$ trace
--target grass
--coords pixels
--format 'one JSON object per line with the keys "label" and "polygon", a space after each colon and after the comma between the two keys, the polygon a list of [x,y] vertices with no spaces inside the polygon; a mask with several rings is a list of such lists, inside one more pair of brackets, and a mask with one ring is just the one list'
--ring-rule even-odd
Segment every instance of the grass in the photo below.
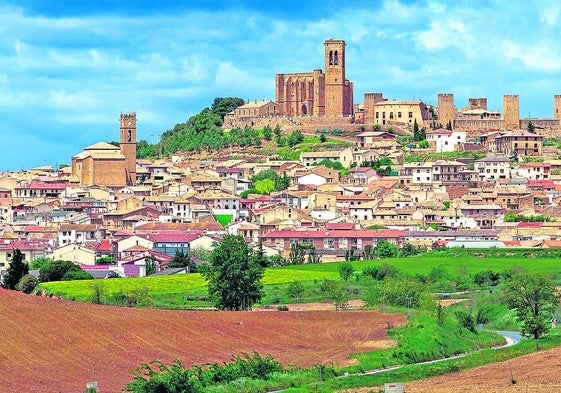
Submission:
{"label": "grass", "polygon": [[321,142],[319,136],[315,136],[305,135],[303,142],[291,147],[292,146],[281,146],[276,148],[275,153],[284,159],[293,160],[299,160],[301,153],[305,152],[321,150],[331,150],[337,148],[344,148],[353,146],[353,143],[333,139],[327,138],[326,142]]}
{"label": "grass", "polygon": [[[488,256],[484,258],[459,255],[455,257],[445,254],[426,254],[421,256],[369,261],[356,261],[350,262],[358,275],[366,267],[379,265],[386,263],[396,267],[406,276],[427,275],[437,266],[442,268],[451,278],[463,275],[472,275],[478,272],[491,269],[496,272],[519,268],[560,276],[559,260],[555,258],[500,257]],[[200,274],[194,274],[150,277],[97,280],[96,283],[102,284],[105,292],[109,296],[120,292],[125,293],[135,290],[147,288],[154,297],[154,306],[165,308],[184,308],[206,306],[210,303],[195,300],[186,302],[185,297],[199,298],[206,296],[206,283]],[[324,279],[338,279],[340,262],[292,266],[266,269],[264,278],[265,294],[262,304],[288,303],[294,301],[286,295],[286,286],[295,281],[305,282],[306,290],[305,301],[320,301],[321,296],[313,291],[316,284]],[[42,283],[39,287],[48,293],[80,301],[88,301],[92,291],[92,280],[68,281]]]}
{"label": "grass", "polygon": [[445,319],[442,327],[436,323],[436,317],[428,311],[410,310],[410,322],[406,325],[389,330],[389,336],[398,342],[398,347],[354,355],[360,365],[347,370],[351,372],[356,372],[373,369],[379,369],[398,364],[409,364],[447,357],[485,347],[489,347],[502,343],[503,339],[495,333],[487,331],[480,331],[476,334],[460,326],[456,320],[449,315]]}
{"label": "grass", "polygon": [[214,216],[218,222],[219,223],[224,227],[225,227],[232,221],[233,217],[233,215],[229,214],[216,214]]}

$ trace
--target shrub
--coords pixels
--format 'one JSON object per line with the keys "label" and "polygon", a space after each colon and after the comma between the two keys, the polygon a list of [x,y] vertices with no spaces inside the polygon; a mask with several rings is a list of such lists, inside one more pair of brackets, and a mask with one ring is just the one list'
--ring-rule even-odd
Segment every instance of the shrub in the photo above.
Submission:
{"label": "shrub", "polygon": [[16,285],[15,289],[19,291],[23,292],[27,294],[31,294],[35,289],[39,282],[38,281],[36,277],[30,274],[25,274]]}
{"label": "shrub", "polygon": [[476,320],[474,316],[469,312],[464,310],[457,310],[455,313],[457,319],[461,326],[465,328],[474,333],[477,333],[476,324]]}
{"label": "shrub", "polygon": [[422,283],[412,280],[406,280],[391,279],[375,283],[366,291],[365,301],[370,305],[377,305],[382,303],[394,306],[418,308],[423,304],[426,297],[429,296],[426,286]]}

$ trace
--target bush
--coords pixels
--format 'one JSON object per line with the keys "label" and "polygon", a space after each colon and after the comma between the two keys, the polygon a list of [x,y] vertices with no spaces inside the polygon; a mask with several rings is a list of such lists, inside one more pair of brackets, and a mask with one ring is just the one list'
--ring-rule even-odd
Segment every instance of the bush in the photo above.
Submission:
{"label": "bush", "polygon": [[252,355],[244,354],[240,356],[232,356],[232,362],[223,364],[213,363],[204,368],[195,365],[188,370],[176,359],[169,367],[160,362],[154,362],[143,365],[137,369],[133,381],[126,386],[125,391],[136,393],[151,393],[155,392],[178,393],[195,393],[202,392],[205,388],[216,385],[224,384],[244,378],[267,380],[272,374],[284,371],[283,366],[270,355],[262,358],[255,350]]}
{"label": "bush", "polygon": [[465,328],[474,333],[477,333],[476,323],[476,319],[475,318],[470,312],[463,310],[457,310],[455,313],[457,319],[461,326]]}
{"label": "bush", "polygon": [[25,274],[16,285],[15,289],[19,291],[23,292],[27,294],[31,294],[35,289],[39,282],[36,277],[30,274]]}
{"label": "bush", "polygon": [[388,279],[384,281],[374,283],[366,292],[365,301],[370,305],[377,305],[383,303],[388,305],[412,308],[418,308],[425,302],[425,298],[430,296],[425,285],[417,281],[411,280]]}
{"label": "bush", "polygon": [[378,267],[374,266],[367,267],[363,269],[362,274],[366,276],[370,277],[376,280],[380,281],[391,278],[397,278],[400,272],[398,268],[392,265],[385,263]]}
{"label": "bush", "polygon": [[495,286],[499,283],[501,276],[499,273],[496,273],[491,270],[487,270],[485,271],[479,271],[474,275],[473,280],[475,284],[481,287],[488,286]]}

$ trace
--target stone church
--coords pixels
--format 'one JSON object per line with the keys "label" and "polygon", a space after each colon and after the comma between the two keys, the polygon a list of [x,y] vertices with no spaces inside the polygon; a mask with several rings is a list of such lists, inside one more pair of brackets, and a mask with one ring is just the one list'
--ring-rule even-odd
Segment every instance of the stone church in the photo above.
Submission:
{"label": "stone church", "polygon": [[72,157],[71,164],[71,181],[81,186],[94,185],[110,187],[122,187],[136,184],[136,113],[121,113],[120,118],[120,148],[105,142],[100,142],[85,148],[82,152]]}
{"label": "stone church", "polygon": [[324,50],[325,72],[318,68],[311,72],[276,74],[275,102],[278,106],[278,114],[286,116],[314,116],[337,117],[348,117],[353,115],[353,83],[345,78],[345,41],[330,39],[324,42]]}

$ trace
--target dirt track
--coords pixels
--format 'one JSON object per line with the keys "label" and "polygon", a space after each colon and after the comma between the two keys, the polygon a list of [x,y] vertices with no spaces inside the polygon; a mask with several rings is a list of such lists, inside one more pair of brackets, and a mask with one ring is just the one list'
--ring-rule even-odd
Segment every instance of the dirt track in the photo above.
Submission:
{"label": "dirt track", "polygon": [[396,325],[406,322],[403,315],[385,315],[371,311],[335,312],[331,311],[287,312],[216,312],[172,311],[145,309],[132,309],[93,305],[27,295],[0,289],[0,392],[82,392],[89,381],[99,381],[100,392],[118,392],[132,379],[131,372],[141,364],[157,359],[168,363],[177,357],[186,365],[229,360],[231,355],[256,350],[263,355],[269,353],[285,364],[293,364],[306,367],[321,363],[348,364],[350,353],[370,350],[389,345],[385,334],[388,323]]}

